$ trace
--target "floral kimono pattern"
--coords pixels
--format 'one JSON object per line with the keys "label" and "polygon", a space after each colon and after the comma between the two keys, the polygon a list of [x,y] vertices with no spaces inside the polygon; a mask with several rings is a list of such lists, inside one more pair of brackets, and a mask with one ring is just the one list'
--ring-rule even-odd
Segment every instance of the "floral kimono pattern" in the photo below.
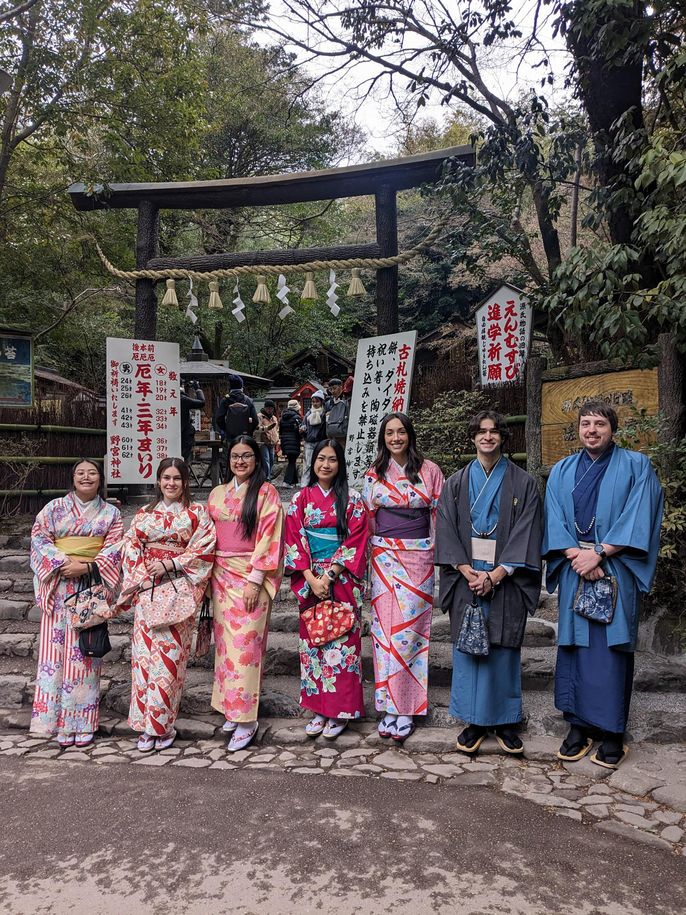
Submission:
{"label": "floral kimono pattern", "polygon": [[132,686],[129,716],[129,725],[133,730],[157,737],[170,733],[178,713],[195,623],[195,616],[178,624],[153,630],[145,623],[138,605],[139,588],[149,578],[148,565],[157,560],[174,559],[191,585],[198,608],[202,601],[212,569],[216,534],[204,506],[193,502],[186,509],[177,502],[167,508],[161,501],[152,511],[142,509],[136,514],[124,539],[122,591],[117,606],[118,611],[134,608],[134,620],[132,647]]}
{"label": "floral kimono pattern", "polygon": [[[278,592],[282,579],[283,527],[283,511],[278,491],[269,483],[263,484],[258,495],[256,529],[250,541],[245,539],[239,524],[247,484],[236,488],[233,481],[212,490],[208,502],[208,512],[217,530],[217,546],[212,581],[215,645],[215,668],[212,707],[223,713],[227,720],[237,722],[251,722],[257,719],[263,663],[267,645],[268,627],[272,602]],[[258,604],[251,613],[245,609],[243,590],[248,582],[261,586]]]}
{"label": "floral kimono pattern", "polygon": [[69,537],[94,538],[94,544],[102,544],[94,559],[104,584],[113,591],[120,577],[120,544],[124,533],[119,509],[105,502],[98,496],[85,506],[70,493],[65,497],[53,500],[39,513],[33,526],[31,538],[31,567],[35,575],[34,584],[37,602],[41,612],[39,657],[30,733],[42,736],[91,734],[98,728],[101,659],[84,658],[79,649],[78,634],[71,628],[64,601],[77,589],[79,579],[61,579],[59,572],[68,555],[59,548],[59,539]]}
{"label": "floral kimono pattern", "polygon": [[304,624],[300,620],[301,706],[329,718],[361,718],[364,714],[361,659],[361,608],[363,596],[362,582],[366,569],[369,532],[367,514],[361,497],[356,491],[350,490],[347,512],[348,535],[342,541],[336,531],[335,497],[332,491],[326,493],[317,485],[303,489],[294,495],[286,515],[285,557],[285,572],[291,576],[291,587],[302,611],[317,602],[303,574],[309,567],[318,577],[335,562],[344,567],[334,587],[334,599],[352,604],[356,609],[356,620],[352,630],[341,637],[318,647],[310,644]]}
{"label": "floral kimono pattern", "polygon": [[[409,481],[403,469],[391,459],[384,479],[380,479],[371,467],[366,475],[363,490],[363,497],[370,513],[372,530],[371,547],[372,627],[375,680],[375,703],[377,711],[406,716],[427,715],[428,665],[430,630],[433,612],[434,578],[434,539],[436,508],[444,481],[442,471],[432,462],[425,459],[419,473],[420,479],[415,484]],[[429,537],[420,538],[382,537],[375,533],[374,518],[379,508],[395,509],[427,509],[430,513]]]}

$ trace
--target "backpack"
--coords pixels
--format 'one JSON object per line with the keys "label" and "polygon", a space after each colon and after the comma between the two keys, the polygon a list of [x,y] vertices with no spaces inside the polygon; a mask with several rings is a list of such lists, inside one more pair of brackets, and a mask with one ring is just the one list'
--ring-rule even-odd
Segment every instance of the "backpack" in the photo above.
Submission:
{"label": "backpack", "polygon": [[252,430],[252,426],[249,405],[242,403],[233,403],[228,405],[225,416],[225,426],[226,440],[229,442],[240,435],[251,434]]}

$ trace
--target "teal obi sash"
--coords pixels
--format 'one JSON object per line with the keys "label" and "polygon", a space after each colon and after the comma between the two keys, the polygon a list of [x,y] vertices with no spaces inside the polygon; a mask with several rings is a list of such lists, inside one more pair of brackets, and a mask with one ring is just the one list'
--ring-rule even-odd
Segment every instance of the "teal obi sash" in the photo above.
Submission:
{"label": "teal obi sash", "polygon": [[336,527],[327,528],[305,529],[310,553],[313,559],[318,560],[324,560],[332,557],[340,545],[340,540]]}

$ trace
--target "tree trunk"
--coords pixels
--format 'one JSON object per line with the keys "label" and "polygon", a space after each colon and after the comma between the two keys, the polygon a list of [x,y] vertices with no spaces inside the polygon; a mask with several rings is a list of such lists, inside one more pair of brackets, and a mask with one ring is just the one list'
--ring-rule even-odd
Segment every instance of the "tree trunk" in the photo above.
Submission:
{"label": "tree trunk", "polygon": [[[138,208],[138,222],[136,248],[136,266],[143,269],[150,259],[158,255],[159,229],[159,211],[156,206],[148,201],[142,201]],[[156,340],[157,300],[154,281],[146,279],[138,279],[136,283],[135,300],[136,305],[135,316],[134,338],[141,340]]]}
{"label": "tree trunk", "polygon": [[[399,328],[398,299],[398,266],[376,270],[376,287],[377,331],[379,335],[395,333]],[[381,185],[375,194],[376,214],[376,235],[382,258],[398,254],[396,190],[386,185]]]}
{"label": "tree trunk", "polygon": [[665,424],[660,437],[663,442],[667,442],[682,438],[686,432],[686,409],[684,405],[684,388],[686,383],[685,360],[684,354],[678,351],[675,335],[666,333],[659,336],[658,341],[659,352],[658,379],[659,409],[665,420]]}

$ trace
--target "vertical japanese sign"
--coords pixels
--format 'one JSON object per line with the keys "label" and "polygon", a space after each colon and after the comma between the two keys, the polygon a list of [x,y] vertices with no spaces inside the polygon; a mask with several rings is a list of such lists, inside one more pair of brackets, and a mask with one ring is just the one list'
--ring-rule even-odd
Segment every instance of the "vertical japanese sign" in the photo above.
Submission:
{"label": "vertical japanese sign", "polygon": [[0,407],[31,408],[33,404],[34,375],[33,368],[33,342],[31,337],[10,331],[6,332],[0,330]]}
{"label": "vertical japanese sign", "polygon": [[523,381],[531,334],[532,320],[532,309],[521,291],[506,283],[486,300],[476,311],[477,335],[481,384],[485,386]]}
{"label": "vertical japanese sign", "polygon": [[378,431],[382,419],[388,412],[408,412],[416,347],[417,331],[363,339],[358,342],[358,346],[347,439],[346,454],[350,483],[354,486],[360,484],[366,471],[376,456]]}
{"label": "vertical japanese sign", "polygon": [[174,343],[107,338],[107,431],[108,443],[107,478],[109,483],[154,483],[157,465],[162,458],[181,456],[180,429],[180,407],[179,345]]}

